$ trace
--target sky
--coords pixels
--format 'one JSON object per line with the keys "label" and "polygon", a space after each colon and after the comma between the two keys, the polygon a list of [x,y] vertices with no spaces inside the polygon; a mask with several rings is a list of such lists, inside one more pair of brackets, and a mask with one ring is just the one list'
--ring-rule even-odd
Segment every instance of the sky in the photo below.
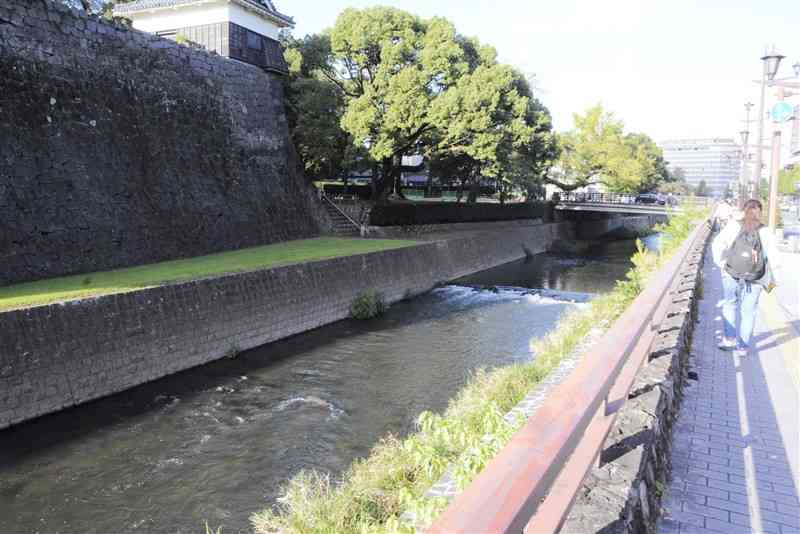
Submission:
{"label": "sky", "polygon": [[458,32],[496,47],[501,62],[510,64],[527,74],[535,74],[538,88],[536,96],[550,109],[556,130],[566,130],[572,127],[572,116],[598,103],[624,122],[626,131],[643,132],[657,141],[692,138],[729,137],[738,141],[745,124],[745,101],[755,102],[751,118],[755,118],[758,106],[759,86],[762,70],[760,58],[768,46],[785,55],[778,77],[794,76],[792,64],[800,61],[800,0],[439,0],[334,0],[294,2],[275,0],[276,9],[295,18],[294,36],[299,37],[334,26],[337,15],[346,7],[361,8],[376,5],[391,5],[423,17],[442,16],[453,22]]}

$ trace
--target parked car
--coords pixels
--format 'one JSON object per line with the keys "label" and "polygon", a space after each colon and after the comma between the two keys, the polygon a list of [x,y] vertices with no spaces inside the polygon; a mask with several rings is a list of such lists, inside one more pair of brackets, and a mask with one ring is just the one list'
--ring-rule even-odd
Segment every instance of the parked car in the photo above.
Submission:
{"label": "parked car", "polygon": [[636,196],[635,202],[641,204],[652,204],[665,205],[666,201],[663,197],[657,194],[653,193],[643,193]]}

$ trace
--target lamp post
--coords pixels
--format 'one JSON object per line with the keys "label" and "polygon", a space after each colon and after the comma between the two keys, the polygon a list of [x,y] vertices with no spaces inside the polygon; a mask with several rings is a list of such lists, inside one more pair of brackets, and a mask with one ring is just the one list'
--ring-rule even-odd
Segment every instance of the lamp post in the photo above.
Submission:
{"label": "lamp post", "polygon": [[[774,125],[771,147],[772,151],[769,193],[769,210],[768,223],[770,228],[773,232],[777,225],[778,203],[778,188],[780,165],[781,124],[792,117],[793,109],[783,101],[785,97],[792,96],[797,93],[788,92],[785,88],[795,88],[800,89],[800,83],[787,81],[790,79],[775,79],[781,60],[786,57],[776,53],[773,48],[773,52],[761,58],[764,65],[764,77],[762,81],[762,105],[765,84],[778,88],[777,95],[778,101],[773,108],[771,113]],[[757,170],[760,171],[761,147],[759,141],[757,153]],[[793,65],[796,79],[800,74],[800,61]],[[763,112],[759,122],[759,130],[763,133]],[[764,84],[764,78],[768,80]]]}
{"label": "lamp post", "polygon": [[754,104],[750,102],[744,104],[746,111],[745,129],[740,132],[743,145],[742,156],[742,162],[740,172],[740,177],[738,193],[738,202],[739,208],[743,208],[744,202],[745,202],[748,190],[749,174],[749,151],[748,142],[749,138],[750,112]]}
{"label": "lamp post", "polygon": [[757,139],[755,144],[757,148],[756,154],[754,178],[751,187],[751,198],[758,198],[759,183],[761,178],[762,160],[762,151],[761,144],[763,141],[765,95],[768,78],[771,81],[774,77],[780,62],[784,57],[774,52],[774,49],[772,54],[766,54],[761,58],[763,65],[760,96],[759,115]]}

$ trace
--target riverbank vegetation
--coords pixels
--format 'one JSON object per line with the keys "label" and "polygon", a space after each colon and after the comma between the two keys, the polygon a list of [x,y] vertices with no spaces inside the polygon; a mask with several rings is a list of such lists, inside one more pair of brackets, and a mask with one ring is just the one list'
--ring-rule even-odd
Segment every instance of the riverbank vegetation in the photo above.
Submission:
{"label": "riverbank vegetation", "polygon": [[696,209],[689,209],[681,214],[675,214],[660,229],[662,236],[660,252],[650,253],[640,246],[626,279],[619,282],[614,290],[593,300],[589,306],[565,315],[550,334],[535,342],[535,359],[528,363],[499,368],[491,371],[479,370],[442,415],[425,412],[418,417],[417,431],[407,437],[387,436],[377,444],[367,458],[356,460],[337,482],[326,475],[311,471],[301,472],[285,485],[281,499],[275,507],[253,515],[251,519],[257,533],[313,533],[414,532],[413,528],[399,518],[406,511],[420,524],[427,524],[443,510],[447,503],[443,498],[427,498],[424,493],[449,467],[459,486],[464,487],[503,446],[523,421],[508,422],[503,416],[580,345],[589,333],[598,334],[607,329],[641,291],[649,276],[666,262],[689,234],[697,221],[708,214]]}
{"label": "riverbank vegetation", "polygon": [[265,269],[274,267],[405,247],[415,245],[416,241],[385,239],[364,239],[324,237],[312,239],[298,240],[236,250],[196,257],[115,270],[62,277],[0,287],[0,312],[64,301],[117,293],[122,293],[165,284],[227,274]]}
{"label": "riverbank vegetation", "polygon": [[382,314],[386,308],[382,294],[374,290],[368,290],[361,293],[355,298],[350,307],[350,317],[362,320],[374,318]]}

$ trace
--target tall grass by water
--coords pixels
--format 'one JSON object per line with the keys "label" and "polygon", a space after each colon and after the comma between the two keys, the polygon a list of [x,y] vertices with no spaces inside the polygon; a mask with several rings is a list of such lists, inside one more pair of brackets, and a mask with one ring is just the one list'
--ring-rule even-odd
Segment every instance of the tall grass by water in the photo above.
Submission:
{"label": "tall grass by water", "polygon": [[421,524],[427,524],[443,511],[447,503],[443,498],[427,498],[424,493],[451,465],[456,482],[464,488],[486,464],[507,442],[524,421],[506,422],[504,415],[578,347],[592,329],[607,330],[641,291],[649,276],[665,263],[687,237],[696,223],[707,215],[707,210],[690,208],[680,214],[673,214],[668,223],[658,228],[662,235],[662,245],[658,253],[647,252],[640,244],[632,259],[634,266],[612,291],[593,300],[588,307],[566,314],[552,332],[535,343],[536,358],[531,362],[513,365],[489,371],[478,370],[442,415],[424,411],[418,418],[416,432],[404,438],[390,435],[381,440],[366,458],[355,461],[338,481],[315,471],[303,471],[286,483],[277,505],[251,516],[256,533],[384,533],[415,532],[414,528],[400,520],[402,512],[411,512]]}
{"label": "tall grass by water", "polygon": [[48,279],[0,287],[0,312],[4,311],[109,294],[129,292],[144,288],[220,275],[265,269],[284,265],[308,262],[411,246],[417,242],[405,240],[320,237],[313,239],[298,240],[230,251],[190,258],[168,261],[128,268]]}

